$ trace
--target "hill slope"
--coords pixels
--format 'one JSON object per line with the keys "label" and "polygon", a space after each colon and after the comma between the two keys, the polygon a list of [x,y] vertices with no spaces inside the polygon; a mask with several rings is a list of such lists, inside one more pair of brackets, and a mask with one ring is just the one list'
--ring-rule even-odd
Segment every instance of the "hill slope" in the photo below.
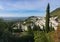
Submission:
{"label": "hill slope", "polygon": [[58,8],[56,9],[55,10],[51,12],[51,16],[56,17],[54,16],[59,16],[60,19],[60,8]]}

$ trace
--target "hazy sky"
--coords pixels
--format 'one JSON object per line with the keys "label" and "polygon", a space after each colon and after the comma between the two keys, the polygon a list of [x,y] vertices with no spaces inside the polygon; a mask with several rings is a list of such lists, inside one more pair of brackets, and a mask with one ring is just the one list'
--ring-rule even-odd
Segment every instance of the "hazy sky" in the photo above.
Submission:
{"label": "hazy sky", "polygon": [[44,16],[45,14],[46,8],[48,3],[50,3],[50,6],[51,10],[50,8],[51,11],[59,7],[60,7],[60,0],[0,0],[0,17],[19,17],[32,16]]}

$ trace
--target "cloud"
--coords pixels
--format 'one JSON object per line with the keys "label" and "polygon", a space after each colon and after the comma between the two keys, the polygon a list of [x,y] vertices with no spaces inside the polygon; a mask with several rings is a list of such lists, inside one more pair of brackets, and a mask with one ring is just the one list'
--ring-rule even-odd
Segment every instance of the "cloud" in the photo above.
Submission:
{"label": "cloud", "polygon": [[[47,4],[45,0],[44,1],[40,0],[17,0],[19,1],[15,0],[16,1],[12,0],[14,1],[10,0],[11,1],[7,0],[9,1],[0,1],[3,3],[1,3],[3,7],[4,5],[4,8],[10,10],[8,9],[12,10],[16,9],[14,10],[18,9],[22,10],[22,9],[27,10],[31,10],[42,9],[40,8],[44,9],[42,7],[46,6],[43,4]],[[42,5],[41,6],[41,4],[42,4]]]}
{"label": "cloud", "polygon": [[5,9],[1,6],[0,5],[0,10],[1,10]]}
{"label": "cloud", "polygon": [[[6,16],[18,16],[18,15],[16,15],[16,14],[19,14],[21,16],[25,15],[25,16],[29,16],[29,15],[39,15],[39,14],[41,15],[42,14],[42,15],[45,15],[46,8],[48,3],[50,3],[51,9],[50,10],[52,11],[57,8],[60,7],[60,0],[57,1],[57,0],[0,0],[0,12],[1,14],[0,15],[3,16],[6,14]],[[4,15],[1,15],[1,14],[4,14]],[[24,14],[22,15],[22,14]],[[15,14],[15,15],[14,14]]]}
{"label": "cloud", "polygon": [[3,9],[8,10],[43,10],[41,11],[45,10],[44,11],[46,10],[46,5],[47,7],[48,1],[50,3],[51,7],[52,10],[58,7],[60,7],[60,1],[58,0],[59,1],[55,0],[47,0],[49,1],[45,0],[0,0],[0,5],[4,6],[3,7]]}

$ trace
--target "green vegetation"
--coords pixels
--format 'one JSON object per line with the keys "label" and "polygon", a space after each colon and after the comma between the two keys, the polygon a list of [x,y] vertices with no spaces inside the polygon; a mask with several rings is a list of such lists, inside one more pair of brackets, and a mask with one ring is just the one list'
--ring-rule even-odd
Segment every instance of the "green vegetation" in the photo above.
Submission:
{"label": "green vegetation", "polygon": [[50,15],[51,17],[55,17],[58,16],[58,20],[60,20],[60,8],[56,8],[56,9],[52,11]]}
{"label": "green vegetation", "polygon": [[[41,30],[39,26],[34,25],[33,29],[32,31],[31,26],[28,26],[28,31],[20,32],[13,32],[13,28],[12,30],[13,27],[11,26],[17,22],[10,21],[12,22],[5,22],[2,18],[0,21],[0,28],[1,26],[0,30],[0,42],[51,42],[50,36],[50,32],[46,33],[45,32],[44,30]],[[1,24],[2,24],[3,25],[1,25]]]}
{"label": "green vegetation", "polygon": [[48,42],[48,40],[44,32],[40,31],[35,31],[34,34],[34,38],[35,42]]}
{"label": "green vegetation", "polygon": [[33,32],[30,33],[30,31],[28,32],[18,32],[14,33],[12,27],[11,26],[16,22],[3,22],[5,21],[0,19],[0,42],[33,42],[34,41],[33,36],[31,33]]}
{"label": "green vegetation", "polygon": [[59,16],[60,18],[60,8],[58,8],[54,10],[51,12],[51,17]]}
{"label": "green vegetation", "polygon": [[50,31],[49,24],[50,19],[49,21],[50,15],[50,7],[49,2],[47,7],[46,14],[46,24],[45,22],[46,26],[46,29],[47,33]]}

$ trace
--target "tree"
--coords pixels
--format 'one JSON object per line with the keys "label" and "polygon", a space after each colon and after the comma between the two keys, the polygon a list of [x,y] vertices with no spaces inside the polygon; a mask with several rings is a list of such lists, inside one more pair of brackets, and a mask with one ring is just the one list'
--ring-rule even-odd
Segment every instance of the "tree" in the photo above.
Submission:
{"label": "tree", "polygon": [[5,31],[7,28],[7,22],[6,22],[2,19],[0,19],[0,31]]}
{"label": "tree", "polygon": [[38,29],[38,25],[37,27],[34,23],[33,31],[37,31]]}
{"label": "tree", "polygon": [[33,32],[30,25],[28,27],[28,32],[29,34],[33,34]]}
{"label": "tree", "polygon": [[46,29],[47,33],[50,31],[49,24],[50,12],[50,7],[49,2],[47,7],[46,14],[46,24],[45,22],[46,26]]}

